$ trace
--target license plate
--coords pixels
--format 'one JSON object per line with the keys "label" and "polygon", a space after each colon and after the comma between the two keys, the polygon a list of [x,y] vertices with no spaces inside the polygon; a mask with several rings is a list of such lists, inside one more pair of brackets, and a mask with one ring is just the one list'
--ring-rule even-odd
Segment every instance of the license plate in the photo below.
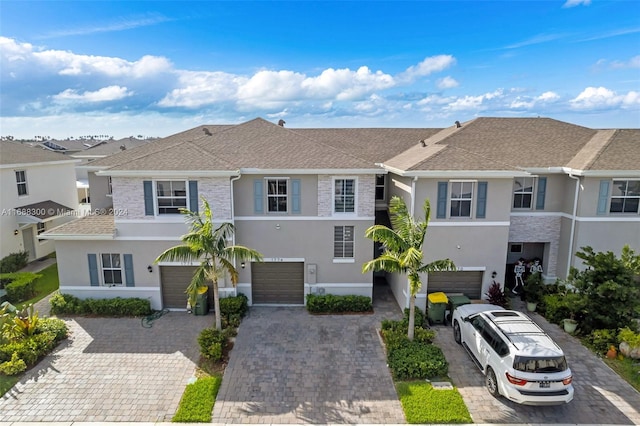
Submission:
{"label": "license plate", "polygon": [[540,388],[550,388],[550,382],[540,382],[539,385]]}

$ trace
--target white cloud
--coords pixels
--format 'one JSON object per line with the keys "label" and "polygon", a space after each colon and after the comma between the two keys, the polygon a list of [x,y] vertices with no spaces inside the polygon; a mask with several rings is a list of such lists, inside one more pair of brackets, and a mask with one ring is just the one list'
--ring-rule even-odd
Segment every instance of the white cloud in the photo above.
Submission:
{"label": "white cloud", "polygon": [[512,100],[509,107],[513,109],[529,109],[543,105],[547,105],[556,101],[560,99],[560,96],[554,92],[550,91],[547,91],[538,96],[535,97],[519,96]]}
{"label": "white cloud", "polygon": [[78,93],[76,90],[68,89],[58,94],[53,96],[54,101],[60,103],[70,101],[85,103],[92,103],[110,101],[120,100],[133,95],[133,92],[128,91],[127,87],[113,86],[108,86],[95,91],[86,91],[82,93]]}
{"label": "white cloud", "polygon": [[453,78],[449,76],[440,79],[436,82],[436,86],[440,89],[446,89],[453,88],[459,86],[459,83]]}
{"label": "white cloud", "polygon": [[407,68],[405,72],[400,75],[401,78],[411,81],[417,78],[427,76],[436,72],[442,71],[452,66],[456,63],[456,59],[451,55],[438,55],[436,56],[428,57],[418,64]]}
{"label": "white cloud", "polygon": [[477,96],[465,96],[457,99],[450,103],[442,109],[449,111],[480,110],[483,110],[489,107],[485,104],[489,101],[500,99],[505,95],[503,89],[498,89],[498,90]]}
{"label": "white cloud", "polygon": [[103,25],[97,23],[93,25],[84,27],[74,26],[64,30],[52,32],[40,37],[41,38],[49,38],[69,36],[85,35],[99,33],[122,31],[142,27],[150,26],[169,21],[169,19],[163,16],[157,15],[151,15],[153,16],[141,17],[127,18],[114,22]]}
{"label": "white cloud", "polygon": [[640,92],[632,91],[620,95],[613,91],[604,87],[587,87],[575,98],[569,101],[572,108],[578,110],[593,110],[615,108],[625,108],[640,107]]}
{"label": "white cloud", "polygon": [[165,95],[157,104],[162,107],[177,107],[196,108],[221,102],[235,100],[236,94],[240,85],[246,83],[246,78],[236,76],[232,74],[221,72],[208,72],[178,71],[179,78],[177,84],[179,88],[174,89]]}
{"label": "white cloud", "polygon": [[591,4],[591,0],[568,0],[564,3],[563,8],[569,8],[581,5],[583,5],[587,6]]}

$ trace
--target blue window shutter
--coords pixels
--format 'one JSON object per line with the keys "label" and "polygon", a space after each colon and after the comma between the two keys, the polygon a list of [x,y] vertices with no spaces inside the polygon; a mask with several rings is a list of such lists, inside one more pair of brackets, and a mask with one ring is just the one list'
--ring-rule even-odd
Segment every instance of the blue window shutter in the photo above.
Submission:
{"label": "blue window shutter", "polygon": [[301,196],[301,179],[291,179],[291,213],[296,214],[301,214],[301,206],[300,202]]}
{"label": "blue window shutter", "polygon": [[264,211],[263,206],[263,188],[264,186],[263,179],[254,179],[254,212],[261,215]]}
{"label": "blue window shutter", "polygon": [[190,210],[195,213],[198,213],[198,182],[196,181],[189,181],[189,195],[190,205],[189,210]]}
{"label": "blue window shutter", "polygon": [[436,218],[446,218],[446,209],[447,201],[448,183],[446,182],[438,182],[437,206],[437,213]]}
{"label": "blue window shutter", "polygon": [[154,215],[153,191],[152,185],[152,181],[143,181],[144,193],[145,215],[152,216]]}
{"label": "blue window shutter", "polygon": [[488,183],[483,181],[478,183],[478,194],[476,214],[476,218],[486,218],[487,193],[487,189]]}
{"label": "blue window shutter", "polygon": [[544,210],[545,202],[546,186],[547,178],[545,177],[539,177],[538,180],[537,192],[536,201],[536,210]]}
{"label": "blue window shutter", "polygon": [[88,254],[88,260],[90,280],[90,285],[93,286],[99,286],[99,278],[98,271],[97,258],[96,254]]}
{"label": "blue window shutter", "polygon": [[609,180],[601,180],[600,185],[597,210],[597,215],[603,215],[607,213],[607,208],[609,196],[609,192],[610,182]]}
{"label": "blue window shutter", "polygon": [[124,254],[124,264],[125,274],[126,286],[129,287],[135,287],[134,272],[132,257],[132,254]]}

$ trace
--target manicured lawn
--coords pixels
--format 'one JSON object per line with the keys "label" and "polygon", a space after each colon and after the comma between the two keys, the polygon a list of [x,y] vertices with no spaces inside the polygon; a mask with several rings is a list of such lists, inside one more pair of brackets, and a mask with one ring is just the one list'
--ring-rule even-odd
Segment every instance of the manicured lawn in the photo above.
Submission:
{"label": "manicured lawn", "polygon": [[188,385],[182,397],[177,411],[171,422],[202,422],[207,423],[211,422],[211,416],[216,397],[222,380],[222,376],[215,376],[199,377],[196,382]]}
{"label": "manicured lawn", "polygon": [[1,374],[0,375],[0,396],[4,395],[7,391],[8,391],[20,380],[20,376],[8,376]]}
{"label": "manicured lawn", "polygon": [[605,363],[610,367],[637,390],[640,391],[640,360],[634,360],[631,358],[627,357],[621,360],[619,359],[612,359],[604,358]]}
{"label": "manicured lawn", "polygon": [[36,296],[26,301],[16,304],[16,307],[19,309],[30,304],[37,302],[58,289],[59,284],[57,264],[54,264],[37,273],[43,276],[35,282],[35,286]]}
{"label": "manicured lawn", "polygon": [[456,388],[449,390],[435,390],[430,383],[422,381],[413,381],[411,382],[396,382],[396,387],[405,416],[408,423],[472,423],[472,420],[461,396]]}

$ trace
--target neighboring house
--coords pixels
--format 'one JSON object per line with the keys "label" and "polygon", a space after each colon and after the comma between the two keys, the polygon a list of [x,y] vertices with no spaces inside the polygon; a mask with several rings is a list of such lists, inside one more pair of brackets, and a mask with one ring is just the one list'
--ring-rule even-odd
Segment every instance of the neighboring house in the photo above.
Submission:
{"label": "neighboring house", "polygon": [[75,218],[74,211],[77,206],[74,165],[78,161],[63,155],[24,144],[2,141],[0,145],[0,183],[1,187],[0,218],[0,259],[9,254],[25,250],[29,252],[29,261],[48,255],[55,250],[53,241],[40,239],[41,235],[46,231]]}
{"label": "neighboring house", "polygon": [[[112,203],[113,215],[85,217],[46,233],[45,238],[56,239],[61,290],[82,297],[135,296],[149,298],[154,308],[185,308],[185,291],[195,266],[152,262],[163,250],[179,243],[187,228],[178,208],[198,209],[203,196],[211,203],[216,221],[230,221],[236,225],[236,243],[259,250],[266,262],[237,265],[240,273],[238,291],[247,294],[252,304],[304,304],[305,295],[315,293],[373,295],[373,274],[362,274],[361,265],[381,251],[363,233],[373,223],[389,223],[387,204],[393,194],[404,198],[413,213],[418,216],[425,198],[432,200],[431,221],[425,245],[426,261],[449,257],[459,266],[459,272],[437,272],[425,278],[418,305],[424,307],[427,291],[463,292],[473,299],[481,298],[490,284],[493,270],[502,284],[512,278],[513,264],[519,257],[541,259],[546,280],[565,277],[576,250],[588,243],[597,250],[619,251],[625,242],[640,250],[640,217],[638,209],[640,174],[640,130],[594,130],[549,119],[480,118],[448,129],[289,129],[258,119],[234,126],[203,126],[92,162],[89,177],[93,202]],[[407,278],[399,275],[386,276],[400,306],[407,306]],[[237,291],[229,283],[221,283],[223,295]]]}

